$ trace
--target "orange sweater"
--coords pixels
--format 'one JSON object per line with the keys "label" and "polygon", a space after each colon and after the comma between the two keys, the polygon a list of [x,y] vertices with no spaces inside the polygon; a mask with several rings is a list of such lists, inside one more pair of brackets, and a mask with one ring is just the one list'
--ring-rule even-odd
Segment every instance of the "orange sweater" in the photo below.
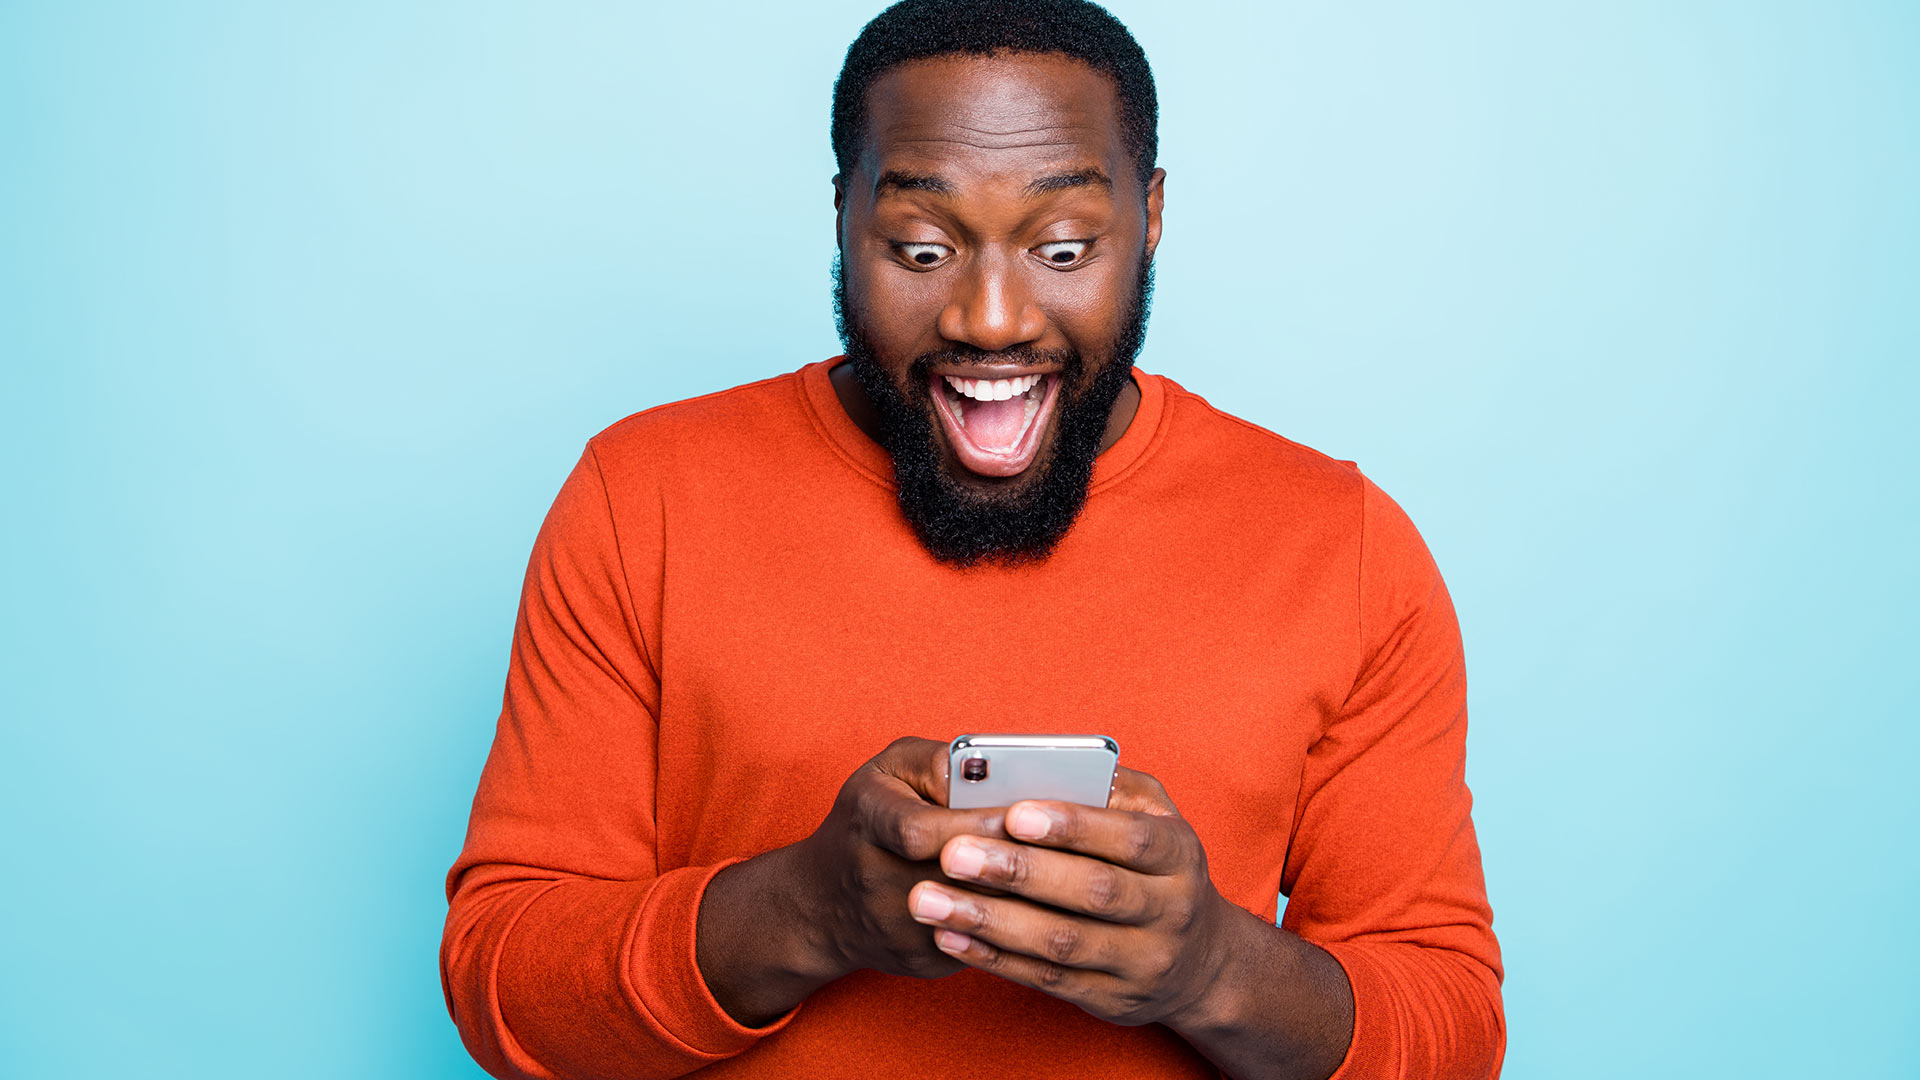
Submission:
{"label": "orange sweater", "polygon": [[964,731],[1091,731],[1116,737],[1125,764],[1158,777],[1204,843],[1218,890],[1271,921],[1285,892],[1284,927],[1328,948],[1351,978],[1357,1015],[1342,1079],[1496,1075],[1504,1046],[1499,964],[1464,780],[1465,685],[1456,619],[1438,572],[1408,518],[1356,469],[1219,412],[1165,378],[1138,373],[1142,404],[1125,435],[1098,459],[1084,515],[1045,564],[1017,569],[950,570],[923,552],[894,505],[888,458],[842,412],[827,377],[830,360],[785,376],[637,414],[592,439],[537,538],[526,579],[498,731],[475,797],[466,845],[450,873],[441,966],[448,1006],[471,1054],[495,1077],[955,1077],[1201,1077],[1217,1070],[1165,1027],[1114,1027],[1056,999],[973,970],[935,981],[858,972],[827,986],[768,1029],[743,1028],[718,1007],[694,963],[695,923],[704,886],[721,866],[808,836],[851,771],[901,734],[945,740]]}

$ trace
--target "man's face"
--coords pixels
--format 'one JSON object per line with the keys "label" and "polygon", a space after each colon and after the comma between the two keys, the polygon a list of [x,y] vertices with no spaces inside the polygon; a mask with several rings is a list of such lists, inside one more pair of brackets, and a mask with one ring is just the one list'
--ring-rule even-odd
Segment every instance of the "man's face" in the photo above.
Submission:
{"label": "man's face", "polygon": [[865,149],[856,167],[836,179],[840,248],[835,294],[852,371],[878,419],[879,437],[894,459],[902,509],[932,554],[953,563],[1043,558],[1071,524],[1083,502],[1094,456],[1124,430],[1138,396],[1128,374],[1144,330],[1151,256],[1159,234],[1162,175],[1143,188],[1121,138],[1110,79],[1079,62],[1052,55],[1014,54],[991,58],[943,57],[900,65],[879,78],[870,91]]}

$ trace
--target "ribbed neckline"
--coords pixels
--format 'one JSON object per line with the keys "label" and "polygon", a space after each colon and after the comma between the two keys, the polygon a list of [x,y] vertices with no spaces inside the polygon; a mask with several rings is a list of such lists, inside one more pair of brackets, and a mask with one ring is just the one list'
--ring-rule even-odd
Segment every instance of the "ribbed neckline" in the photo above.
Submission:
{"label": "ribbed neckline", "polygon": [[[894,487],[892,461],[882,447],[870,438],[848,417],[831,383],[830,370],[845,359],[842,355],[804,366],[797,374],[808,411],[823,437],[850,466],[888,489]],[[1145,459],[1158,442],[1167,413],[1165,379],[1136,369],[1131,373],[1142,397],[1135,415],[1120,439],[1097,457],[1088,493],[1093,494],[1123,478]]]}

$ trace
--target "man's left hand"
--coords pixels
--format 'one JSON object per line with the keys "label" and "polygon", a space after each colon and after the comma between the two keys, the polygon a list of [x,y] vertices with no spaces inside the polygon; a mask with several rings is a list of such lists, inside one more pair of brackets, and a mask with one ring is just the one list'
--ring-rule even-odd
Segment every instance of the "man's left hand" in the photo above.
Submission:
{"label": "man's left hand", "polygon": [[1003,894],[990,895],[931,881],[918,882],[907,898],[914,919],[936,928],[936,946],[964,963],[1066,1000],[1103,1019],[1128,1026],[1163,1021],[1176,1027],[1198,1020],[1225,961],[1236,908],[1213,888],[1201,842],[1156,779],[1142,772],[1120,768],[1108,809],[1054,801],[1024,801],[1009,808],[1005,828],[1018,842],[975,836],[954,837],[941,850],[940,865],[951,879],[974,882]]}

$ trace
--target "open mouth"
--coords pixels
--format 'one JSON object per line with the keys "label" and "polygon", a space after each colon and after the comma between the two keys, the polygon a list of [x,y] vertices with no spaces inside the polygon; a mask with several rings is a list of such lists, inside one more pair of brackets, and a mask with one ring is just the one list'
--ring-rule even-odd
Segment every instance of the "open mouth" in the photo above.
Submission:
{"label": "open mouth", "polygon": [[1029,467],[1037,455],[1041,438],[1054,407],[1059,381],[1058,372],[1022,374],[998,379],[964,377],[937,373],[931,376],[931,395],[950,444],[963,466],[979,475],[999,477],[1015,476]]}

